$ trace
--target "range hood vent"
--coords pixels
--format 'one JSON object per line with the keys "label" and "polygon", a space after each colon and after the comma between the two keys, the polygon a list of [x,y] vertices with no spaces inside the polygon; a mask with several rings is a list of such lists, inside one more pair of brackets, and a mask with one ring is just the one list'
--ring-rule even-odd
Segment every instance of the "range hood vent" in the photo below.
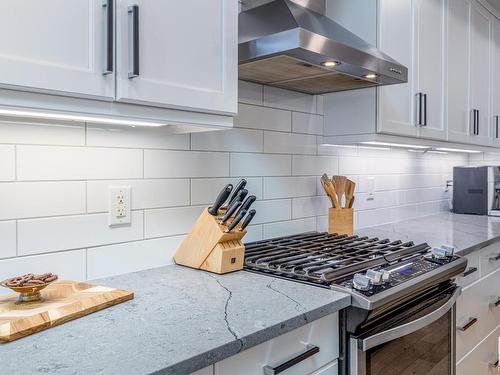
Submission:
{"label": "range hood vent", "polygon": [[407,82],[408,69],[327,17],[308,8],[300,6],[290,0],[276,0],[240,13],[239,18],[239,79],[310,94],[319,94]]}

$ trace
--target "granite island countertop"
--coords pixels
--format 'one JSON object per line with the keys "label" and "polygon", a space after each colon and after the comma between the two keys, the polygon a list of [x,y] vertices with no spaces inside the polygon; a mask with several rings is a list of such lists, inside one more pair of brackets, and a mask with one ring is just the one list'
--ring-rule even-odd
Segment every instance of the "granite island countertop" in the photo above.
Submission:
{"label": "granite island countertop", "polygon": [[205,367],[346,307],[350,304],[350,295],[325,289],[243,271],[225,275],[217,275],[173,265],[160,268],[117,276],[99,280],[94,283],[134,291],[135,299],[13,342],[0,345],[0,373],[16,375],[33,374],[113,374],[180,374],[184,375]]}
{"label": "granite island countertop", "polygon": [[500,241],[500,217],[483,216],[446,213],[440,214],[402,221],[358,230],[356,234],[388,238],[392,240],[411,240],[416,243],[427,242],[430,246],[435,247],[445,244],[453,245],[460,255],[466,255],[474,251]]}

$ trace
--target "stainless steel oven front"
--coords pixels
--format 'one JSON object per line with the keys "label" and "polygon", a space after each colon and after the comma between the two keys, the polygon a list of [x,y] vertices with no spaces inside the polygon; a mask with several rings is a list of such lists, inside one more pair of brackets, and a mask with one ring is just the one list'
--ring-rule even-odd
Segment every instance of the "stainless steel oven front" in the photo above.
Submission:
{"label": "stainless steel oven front", "polygon": [[[456,300],[461,292],[461,288],[451,283],[435,289],[424,295],[413,298],[400,306],[392,307],[386,311],[376,313],[352,332],[344,331],[344,339],[343,372],[352,375],[455,375],[455,308]],[[352,319],[347,312],[345,319]]]}

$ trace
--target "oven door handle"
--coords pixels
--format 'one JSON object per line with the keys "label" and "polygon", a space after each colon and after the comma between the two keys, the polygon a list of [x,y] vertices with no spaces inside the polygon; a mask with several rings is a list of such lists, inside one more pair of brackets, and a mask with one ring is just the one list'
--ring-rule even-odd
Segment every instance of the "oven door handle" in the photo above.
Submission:
{"label": "oven door handle", "polygon": [[446,314],[453,306],[461,293],[461,287],[456,287],[454,292],[444,304],[429,314],[407,323],[387,330],[373,335],[364,339],[360,339],[358,343],[363,351],[367,351],[372,348],[412,333],[425,327],[436,321]]}

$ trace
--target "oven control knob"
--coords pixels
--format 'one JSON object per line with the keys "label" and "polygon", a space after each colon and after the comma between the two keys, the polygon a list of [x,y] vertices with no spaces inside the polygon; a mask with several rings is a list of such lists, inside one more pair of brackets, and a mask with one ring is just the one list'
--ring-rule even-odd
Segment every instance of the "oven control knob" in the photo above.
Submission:
{"label": "oven control knob", "polygon": [[385,270],[383,270],[382,273],[382,281],[384,284],[389,283],[391,274],[389,271]]}
{"label": "oven control knob", "polygon": [[377,286],[381,285],[382,283],[382,279],[383,275],[381,272],[373,270],[367,270],[366,272],[366,276],[370,281],[372,285]]}
{"label": "oven control knob", "polygon": [[371,286],[371,282],[369,278],[362,274],[355,274],[353,278],[353,285],[354,289],[362,291],[366,291],[370,289]]}

